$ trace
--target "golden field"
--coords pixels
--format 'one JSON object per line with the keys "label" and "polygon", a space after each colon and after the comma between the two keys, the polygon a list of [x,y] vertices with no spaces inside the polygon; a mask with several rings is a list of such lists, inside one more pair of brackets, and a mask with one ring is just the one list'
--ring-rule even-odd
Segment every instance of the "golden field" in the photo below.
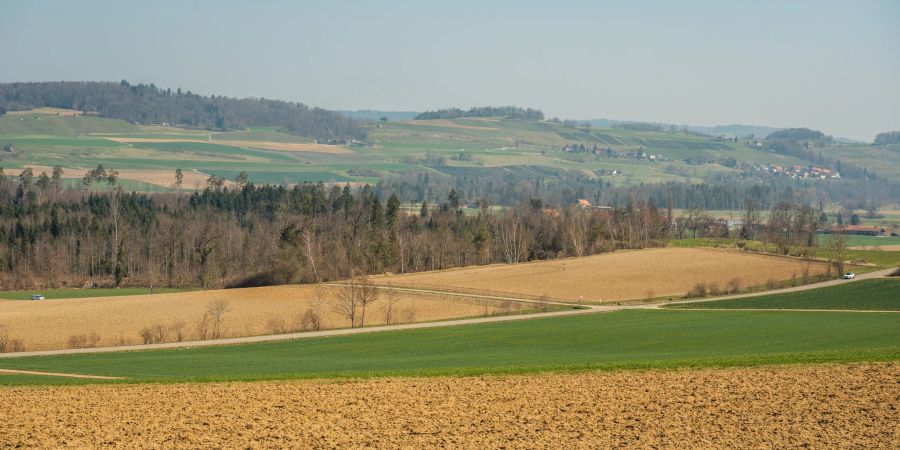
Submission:
{"label": "golden field", "polygon": [[[509,295],[546,296],[555,299],[574,301],[612,301],[653,297],[679,297],[694,288],[697,283],[716,284],[723,290],[731,280],[737,278],[743,287],[763,285],[770,280],[780,281],[802,276],[807,264],[800,260],[725,250],[690,248],[654,248],[649,249],[615,252],[584,257],[510,265],[503,264],[372,278],[378,282],[389,282],[395,285],[445,290],[475,291]],[[825,273],[826,264],[814,262],[809,265],[809,275]]]}
{"label": "golden field", "polygon": [[485,377],[400,378],[391,379],[183,384],[151,384],[66,387],[21,387],[0,389],[0,440],[5,447],[298,448],[614,448],[895,448],[900,440],[900,384],[900,364],[832,365],[769,368],[564,374]]}
{"label": "golden field", "polygon": [[[166,330],[166,341],[177,340],[176,335],[180,328],[184,340],[198,340],[197,326],[211,302],[222,299],[228,301],[228,310],[223,316],[224,337],[234,337],[300,331],[304,314],[313,307],[316,288],[309,285],[282,286],[189,292],[166,294],[31,301],[0,301],[0,325],[5,325],[10,337],[22,339],[27,351],[70,348],[69,339],[74,335],[97,335],[101,340],[91,345],[106,346],[144,343],[140,333],[145,328],[160,325]],[[488,301],[461,297],[396,292],[392,308],[392,323],[407,323],[516,312],[527,305],[521,303]],[[336,311],[338,287],[322,287],[323,300],[319,309],[321,313],[321,329],[349,327],[349,320]],[[388,295],[381,291],[380,299],[367,309],[365,321],[366,326],[386,324]]]}

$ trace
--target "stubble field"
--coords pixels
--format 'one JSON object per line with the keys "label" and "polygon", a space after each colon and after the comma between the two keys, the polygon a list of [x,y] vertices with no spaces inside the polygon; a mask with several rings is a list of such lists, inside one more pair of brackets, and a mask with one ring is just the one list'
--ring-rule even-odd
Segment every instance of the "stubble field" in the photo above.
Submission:
{"label": "stubble field", "polygon": [[320,448],[350,447],[581,448],[640,447],[701,448],[811,447],[816,448],[895,448],[899,438],[900,364],[766,367],[745,369],[659,371],[480,377],[400,378],[358,380],[183,384],[155,384],[64,387],[24,387],[0,389],[0,441],[11,447],[71,447],[130,446],[165,448],[225,447]]}
{"label": "stubble field", "polygon": [[[197,325],[211,303],[217,300],[228,301],[228,310],[223,316],[224,337],[232,337],[301,331],[305,313],[314,308],[316,288],[308,285],[285,286],[186,292],[165,294],[30,301],[0,301],[0,325],[4,325],[9,336],[23,340],[27,351],[68,348],[70,337],[95,334],[101,339],[91,346],[112,346],[144,343],[140,334],[144,328],[160,325],[165,329],[166,342],[178,340],[176,336],[180,330],[183,340],[197,340]],[[491,301],[462,297],[397,292],[391,305],[391,323],[405,323],[497,314],[515,313],[528,305],[522,303]],[[324,299],[319,307],[322,329],[349,327],[349,320],[337,311],[338,287],[326,287],[321,290]],[[384,290],[378,300],[366,310],[365,325],[383,325],[387,320],[388,296]]]}
{"label": "stubble field", "polygon": [[[623,251],[578,258],[510,265],[496,265],[373,278],[379,282],[389,282],[396,285],[444,290],[476,291],[510,295],[541,296],[570,301],[615,301],[650,297],[681,296],[694,288],[697,283],[715,284],[723,290],[734,278],[744,287],[763,285],[770,280],[781,281],[794,277],[801,278],[808,264],[800,260],[721,250],[693,248],[656,248],[632,251]],[[825,264],[814,262],[808,265],[809,276],[825,273]]]}

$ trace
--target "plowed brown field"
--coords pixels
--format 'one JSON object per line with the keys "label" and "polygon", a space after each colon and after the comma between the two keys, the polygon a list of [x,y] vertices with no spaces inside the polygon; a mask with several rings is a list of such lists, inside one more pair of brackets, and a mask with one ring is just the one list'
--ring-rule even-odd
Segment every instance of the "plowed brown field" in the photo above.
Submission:
{"label": "plowed brown field", "polygon": [[[70,336],[95,333],[102,338],[96,346],[107,346],[144,343],[139,334],[143,328],[158,325],[169,327],[183,322],[184,341],[197,339],[196,326],[211,301],[221,299],[229,300],[229,310],[224,316],[225,337],[245,336],[296,331],[303,315],[313,305],[314,287],[307,285],[282,286],[131,296],[49,300],[37,302],[25,301],[0,301],[0,324],[5,325],[10,336],[24,340],[25,350],[67,349]],[[392,323],[418,322],[512,312],[527,306],[521,303],[489,301],[448,296],[400,292],[392,308]],[[325,300],[322,306],[322,329],[348,327],[350,321],[335,310],[338,288],[325,288]],[[366,311],[366,325],[386,324],[387,298],[383,292],[380,299]],[[170,330],[166,341],[174,340],[174,331]]]}
{"label": "plowed brown field", "polygon": [[0,388],[0,442],[6,447],[27,447],[276,448],[397,447],[420,448],[609,448],[613,447],[670,448],[896,448],[899,441],[900,364],[876,365],[822,366],[689,371],[635,372],[460,378],[384,379],[357,381],[317,381],[19,388]]}
{"label": "plowed brown field", "polygon": [[[714,283],[723,289],[730,280],[737,278],[743,287],[761,285],[770,280],[780,281],[802,276],[806,264],[800,260],[723,250],[688,248],[656,248],[615,252],[585,257],[511,265],[495,265],[372,278],[380,282],[390,282],[396,285],[444,290],[476,291],[512,295],[539,296],[546,295],[555,299],[578,301],[610,301],[651,297],[680,296],[692,289],[698,283]],[[810,275],[823,273],[826,265],[812,262],[809,266]]]}

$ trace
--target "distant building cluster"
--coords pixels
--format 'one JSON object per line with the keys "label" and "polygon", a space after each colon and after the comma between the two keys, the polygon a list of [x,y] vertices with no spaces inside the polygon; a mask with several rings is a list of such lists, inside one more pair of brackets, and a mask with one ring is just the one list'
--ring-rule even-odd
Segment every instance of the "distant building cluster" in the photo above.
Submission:
{"label": "distant building cluster", "polygon": [[757,165],[753,167],[757,170],[763,171],[775,176],[785,176],[796,179],[837,179],[841,178],[840,174],[836,170],[809,165],[807,166],[797,165],[784,165],[771,164],[767,165]]}
{"label": "distant building cluster", "polygon": [[671,160],[663,155],[648,153],[642,149],[630,151],[614,151],[611,147],[603,148],[598,147],[596,144],[591,147],[585,147],[584,144],[565,144],[561,150],[568,153],[588,153],[603,157],[614,158],[619,158],[654,161],[669,161]]}

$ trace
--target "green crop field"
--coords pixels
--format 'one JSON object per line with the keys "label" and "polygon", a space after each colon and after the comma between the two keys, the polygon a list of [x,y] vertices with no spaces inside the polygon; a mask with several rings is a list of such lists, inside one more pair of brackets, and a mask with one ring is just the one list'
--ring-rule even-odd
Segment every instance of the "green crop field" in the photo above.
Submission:
{"label": "green crop field", "polygon": [[[864,236],[850,235],[846,237],[847,246],[865,246],[869,247],[886,246],[900,245],[900,237],[892,236]],[[823,247],[827,247],[833,239],[833,235],[829,234],[818,234],[817,238],[819,245]]]}
{"label": "green crop field", "polygon": [[841,310],[900,311],[900,278],[893,279],[878,279],[864,280],[836,286],[789,293],[705,302],[691,303],[668,306],[677,309],[822,309]]}
{"label": "green crop field", "polygon": [[[168,350],[0,359],[0,368],[75,373],[126,377],[130,382],[240,380],[351,376],[413,376],[616,369],[740,366],[766,364],[897,360],[900,356],[900,314],[888,313],[709,311],[633,311],[508,322],[241,345]],[[86,382],[50,377],[0,376],[0,384]]]}
{"label": "green crop field", "polygon": [[153,289],[147,288],[88,288],[86,289],[55,289],[41,290],[19,291],[0,291],[0,299],[19,300],[30,300],[33,294],[39,294],[44,295],[47,300],[95,297],[122,296],[157,294],[181,292],[185,289],[165,288],[157,288]]}

